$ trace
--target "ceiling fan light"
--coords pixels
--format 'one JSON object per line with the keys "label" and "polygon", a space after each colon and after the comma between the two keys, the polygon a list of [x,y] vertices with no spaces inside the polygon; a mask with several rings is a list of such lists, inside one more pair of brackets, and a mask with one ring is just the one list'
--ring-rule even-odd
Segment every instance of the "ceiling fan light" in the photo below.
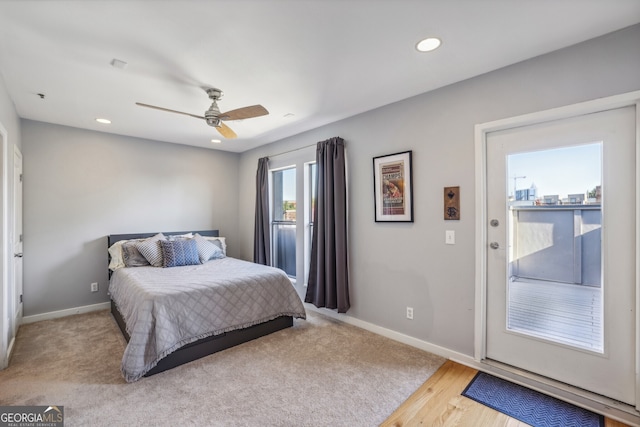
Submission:
{"label": "ceiling fan light", "polygon": [[441,45],[441,41],[439,38],[431,37],[430,38],[426,38],[422,40],[416,44],[416,49],[421,52],[427,52],[432,51],[436,49]]}
{"label": "ceiling fan light", "polygon": [[109,119],[101,118],[95,118],[96,122],[103,124],[111,124],[111,121]]}
{"label": "ceiling fan light", "polygon": [[211,139],[211,142],[217,144],[221,143],[222,141],[219,139]]}

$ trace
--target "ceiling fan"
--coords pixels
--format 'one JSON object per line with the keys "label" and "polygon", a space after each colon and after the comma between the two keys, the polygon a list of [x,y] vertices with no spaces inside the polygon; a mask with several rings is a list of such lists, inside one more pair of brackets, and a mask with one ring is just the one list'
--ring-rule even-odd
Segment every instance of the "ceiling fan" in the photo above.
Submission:
{"label": "ceiling fan", "polygon": [[189,116],[196,118],[205,120],[208,125],[216,128],[219,133],[226,138],[230,139],[237,138],[237,134],[222,121],[240,120],[257,117],[270,114],[262,105],[256,105],[244,107],[221,113],[216,102],[223,96],[222,90],[215,88],[206,88],[205,90],[212,102],[211,106],[205,112],[203,116],[197,115],[138,102],[136,102],[136,105]]}

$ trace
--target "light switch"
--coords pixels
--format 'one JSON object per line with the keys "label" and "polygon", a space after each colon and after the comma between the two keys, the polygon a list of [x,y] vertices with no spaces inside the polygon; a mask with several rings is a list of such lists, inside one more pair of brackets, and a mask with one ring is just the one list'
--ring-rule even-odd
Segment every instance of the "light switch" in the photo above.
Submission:
{"label": "light switch", "polygon": [[445,243],[448,244],[455,244],[455,231],[453,230],[446,230],[445,239]]}

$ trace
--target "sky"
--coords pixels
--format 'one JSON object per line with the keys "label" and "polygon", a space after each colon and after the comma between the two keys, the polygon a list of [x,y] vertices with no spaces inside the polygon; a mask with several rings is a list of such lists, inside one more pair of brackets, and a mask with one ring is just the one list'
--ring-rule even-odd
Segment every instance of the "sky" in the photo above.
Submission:
{"label": "sky", "polygon": [[563,198],[570,194],[582,194],[592,189],[597,185],[601,185],[602,167],[601,153],[602,149],[601,143],[583,145],[510,155],[508,159],[508,175],[509,195],[513,194],[514,186],[514,177],[518,177],[516,181],[518,190],[528,188],[534,183],[537,188],[537,197],[548,195],[558,195]]}
{"label": "sky", "polygon": [[295,187],[296,179],[296,168],[292,168],[283,170],[283,200],[296,200],[296,185]]}

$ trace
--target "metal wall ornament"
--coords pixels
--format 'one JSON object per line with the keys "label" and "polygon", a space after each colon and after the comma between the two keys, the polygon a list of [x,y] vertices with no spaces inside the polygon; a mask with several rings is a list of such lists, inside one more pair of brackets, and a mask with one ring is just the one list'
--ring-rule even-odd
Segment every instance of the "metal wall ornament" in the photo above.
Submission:
{"label": "metal wall ornament", "polygon": [[460,220],[460,186],[454,187],[444,187],[444,220]]}
{"label": "metal wall ornament", "polygon": [[412,151],[402,152],[373,158],[374,184],[375,222],[413,222],[413,201],[412,178]]}

